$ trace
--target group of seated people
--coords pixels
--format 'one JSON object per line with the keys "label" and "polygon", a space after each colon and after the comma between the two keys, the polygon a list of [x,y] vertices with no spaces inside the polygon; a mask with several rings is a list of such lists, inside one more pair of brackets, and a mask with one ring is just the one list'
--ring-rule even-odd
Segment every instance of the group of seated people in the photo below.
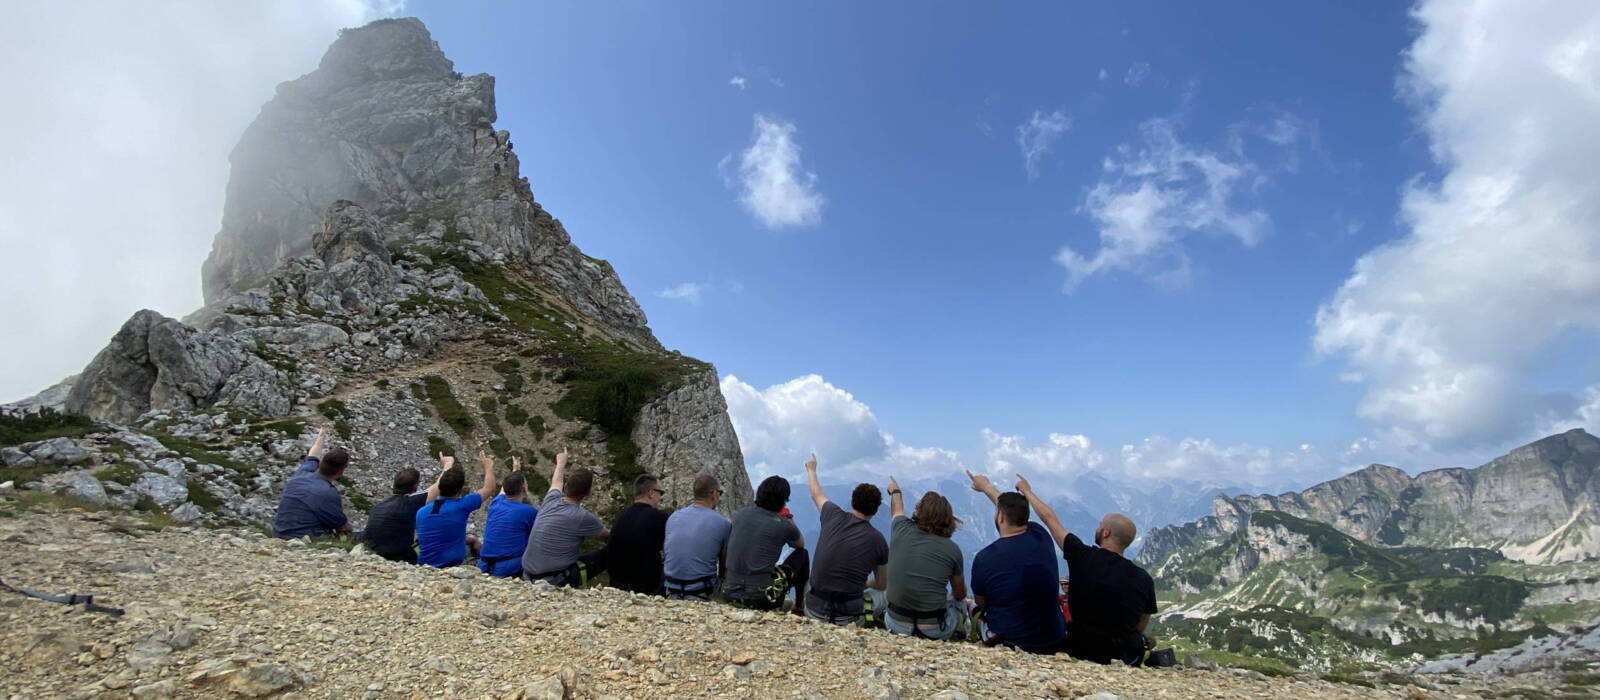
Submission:
{"label": "group of seated people", "polygon": [[[782,610],[793,593],[793,614],[837,625],[881,625],[892,633],[938,640],[969,636],[969,620],[981,642],[1041,654],[1063,653],[1095,662],[1140,664],[1150,643],[1144,632],[1156,605],[1150,575],[1122,555],[1137,535],[1133,521],[1120,514],[1106,515],[1093,535],[1093,547],[1071,532],[1019,474],[1015,491],[1001,493],[986,476],[968,474],[972,487],[995,505],[994,525],[999,537],[974,556],[969,587],[959,546],[950,538],[959,524],[947,499],[936,491],[923,494],[908,517],[899,483],[888,480],[891,522],[889,540],[870,523],[882,504],[883,493],[872,483],[855,486],[848,511],[830,500],[819,485],[815,455],[804,464],[811,498],[820,513],[819,539],[813,557],[787,506],[791,490],[788,480],[774,475],[759,483],[753,503],[728,518],[717,511],[724,493],[715,477],[700,474],[692,483],[693,504],[666,514],[658,508],[664,493],[656,476],[639,476],[633,484],[634,502],[617,514],[610,527],[583,505],[595,478],[588,468],[569,472],[564,448],[556,457],[549,490],[537,506],[532,503],[519,457],[512,460],[511,474],[497,482],[493,458],[479,453],[483,487],[466,494],[466,474],[449,456],[440,455],[441,473],[430,487],[419,491],[420,473],[407,467],[394,476],[394,495],[371,509],[365,531],[356,535],[386,559],[437,567],[459,566],[476,553],[476,567],[490,575],[583,588],[603,572],[613,588],[683,600],[714,600],[758,610]],[[350,460],[344,449],[324,451],[322,432],[285,486],[274,523],[274,534],[283,538],[350,533],[335,485]],[[487,500],[489,507],[481,541],[467,534],[467,520]],[[1062,606],[1057,548],[1072,574],[1066,585],[1072,611]],[[593,538],[605,546],[581,555],[585,541]]]}

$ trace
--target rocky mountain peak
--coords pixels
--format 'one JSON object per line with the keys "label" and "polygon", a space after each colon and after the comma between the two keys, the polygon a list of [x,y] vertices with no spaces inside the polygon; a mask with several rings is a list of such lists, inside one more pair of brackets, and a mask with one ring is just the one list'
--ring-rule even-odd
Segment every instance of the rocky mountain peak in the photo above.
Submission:
{"label": "rocky mountain peak", "polygon": [[396,18],[376,21],[361,27],[342,31],[321,60],[318,71],[326,80],[323,87],[330,89],[393,80],[420,79],[444,80],[454,73],[454,63],[448,59],[420,20],[413,18]]}

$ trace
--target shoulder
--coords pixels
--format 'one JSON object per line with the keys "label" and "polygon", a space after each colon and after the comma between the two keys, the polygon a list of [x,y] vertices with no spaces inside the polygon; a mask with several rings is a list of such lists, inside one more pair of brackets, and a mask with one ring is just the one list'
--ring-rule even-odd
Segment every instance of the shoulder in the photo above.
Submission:
{"label": "shoulder", "polygon": [[427,503],[427,493],[419,493],[404,497],[405,503],[408,507],[415,508],[419,508]]}

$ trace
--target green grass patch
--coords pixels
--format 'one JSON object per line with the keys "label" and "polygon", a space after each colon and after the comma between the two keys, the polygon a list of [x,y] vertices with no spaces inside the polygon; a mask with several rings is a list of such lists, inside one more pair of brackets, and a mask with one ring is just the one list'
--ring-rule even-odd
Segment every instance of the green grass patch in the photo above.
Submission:
{"label": "green grass patch", "polygon": [[231,472],[227,478],[243,490],[249,491],[255,487],[253,481],[260,471],[257,465],[232,458],[225,449],[196,440],[174,436],[162,430],[149,430],[149,434],[167,447],[180,455],[192,458],[199,462],[213,464],[227,468]]}
{"label": "green grass patch", "polygon": [[252,434],[258,434],[264,432],[276,432],[281,433],[291,438],[297,438],[304,434],[308,423],[305,419],[291,418],[259,425],[252,429]]}
{"label": "green grass patch", "polygon": [[96,472],[95,476],[104,483],[116,483],[126,487],[131,487],[137,480],[139,472],[129,463],[123,462],[103,467]]}
{"label": "green grass patch", "polygon": [[206,512],[215,512],[222,503],[213,495],[194,477],[187,481],[188,500]]}
{"label": "green grass patch", "polygon": [[422,384],[412,382],[409,386],[412,396],[417,400],[426,403],[428,402],[428,396]]}
{"label": "green grass patch", "polygon": [[86,416],[62,412],[49,408],[42,408],[35,411],[15,413],[0,411],[0,446],[9,446],[61,437],[79,437],[98,429],[97,424]]}
{"label": "green grass patch", "polygon": [[498,408],[498,403],[494,396],[485,396],[479,399],[479,407],[481,412],[488,413],[494,413]]}
{"label": "green grass patch", "polygon": [[430,435],[426,438],[428,446],[428,453],[429,457],[436,457],[441,454],[448,456],[455,456],[455,450],[453,446],[442,438],[436,435]]}
{"label": "green grass patch", "polygon": [[290,356],[271,350],[266,343],[258,338],[255,345],[254,352],[271,366],[287,373],[295,372],[298,368],[299,361]]}
{"label": "green grass patch", "polygon": [[357,490],[356,486],[353,481],[342,476],[337,480],[341,487],[341,491],[345,498],[349,500],[353,508],[364,512],[370,511],[373,505],[370,499]]}
{"label": "green grass patch", "polygon": [[446,380],[438,375],[431,375],[423,379],[423,383],[426,399],[433,408],[437,416],[463,439],[467,438],[472,433],[474,425],[471,416],[456,398]]}
{"label": "green grass patch", "polygon": [[529,423],[530,416],[521,406],[507,402],[504,412],[505,419],[508,424],[515,427],[523,426]]}

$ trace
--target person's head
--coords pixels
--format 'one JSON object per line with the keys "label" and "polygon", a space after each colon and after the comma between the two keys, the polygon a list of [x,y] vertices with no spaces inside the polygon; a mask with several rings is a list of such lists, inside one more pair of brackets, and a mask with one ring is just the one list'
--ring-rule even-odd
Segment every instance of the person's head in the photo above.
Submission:
{"label": "person's head", "polygon": [[784,509],[790,498],[791,488],[789,483],[785,478],[778,476],[770,476],[760,483],[756,491],[755,502],[757,506],[770,511],[777,512]]}
{"label": "person's head", "polygon": [[696,477],[692,485],[693,498],[695,502],[706,507],[714,508],[720,503],[720,499],[723,492],[717,479],[709,474],[701,474]]}
{"label": "person's head", "polygon": [[1015,492],[1006,492],[1000,494],[997,500],[996,515],[996,528],[1003,537],[1020,532],[1026,529],[1030,514],[1030,510],[1027,499],[1022,494]]}
{"label": "person's head", "polygon": [[331,480],[339,478],[343,473],[349,462],[349,454],[344,448],[334,448],[326,452],[319,462],[318,469],[319,474]]}
{"label": "person's head", "polygon": [[878,486],[868,483],[861,483],[856,486],[852,492],[851,499],[851,508],[857,513],[868,518],[875,515],[882,502],[882,494]]}
{"label": "person's head", "polygon": [[916,505],[912,518],[918,528],[925,532],[944,537],[950,537],[961,522],[954,516],[952,507],[946,498],[934,491],[929,491],[923,495]]}
{"label": "person's head", "polygon": [[665,492],[660,487],[660,480],[653,475],[645,474],[636,478],[633,485],[634,498],[636,502],[647,504],[654,507],[658,506]]}
{"label": "person's head", "polygon": [[1132,520],[1123,514],[1114,513],[1104,516],[1094,536],[1095,544],[1104,548],[1120,553],[1132,544],[1138,532]]}
{"label": "person's head", "polygon": [[452,466],[441,474],[439,481],[439,496],[445,498],[452,498],[460,495],[465,487],[466,481],[464,468],[458,466]]}
{"label": "person's head", "polygon": [[516,471],[507,476],[502,482],[501,487],[503,492],[508,499],[517,499],[521,497],[526,493],[527,487],[526,477],[522,472]]}
{"label": "person's head", "polygon": [[399,470],[396,474],[393,481],[393,493],[397,495],[408,495],[416,492],[420,483],[421,476],[419,471],[414,468],[407,467]]}
{"label": "person's head", "polygon": [[581,501],[588,496],[592,489],[594,477],[593,471],[586,468],[580,468],[566,475],[562,487],[562,495],[575,502]]}

